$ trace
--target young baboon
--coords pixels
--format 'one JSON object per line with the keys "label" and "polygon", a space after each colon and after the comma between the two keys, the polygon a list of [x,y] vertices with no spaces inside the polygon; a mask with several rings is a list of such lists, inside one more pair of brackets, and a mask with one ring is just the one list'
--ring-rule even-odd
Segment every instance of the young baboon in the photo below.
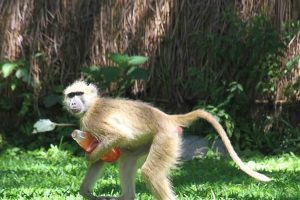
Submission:
{"label": "young baboon", "polygon": [[[180,154],[182,129],[181,127],[187,127],[194,121],[201,118],[209,122],[220,136],[231,157],[240,168],[244,172],[260,181],[270,181],[270,178],[251,169],[242,162],[234,150],[223,128],[211,114],[206,111],[199,109],[186,114],[178,115],[169,115],[143,102],[120,99],[105,98],[98,96],[97,89],[93,84],[88,84],[83,81],[76,81],[64,90],[64,103],[66,108],[73,114],[77,115],[80,119],[81,129],[90,133],[100,141],[98,146],[88,156],[91,163],[80,189],[80,193],[87,199],[113,199],[132,200],[135,196],[135,183],[134,179],[137,167],[137,161],[141,156],[146,155],[146,159],[141,168],[142,175],[148,187],[155,198],[159,200],[172,200],[176,199],[170,182],[168,178],[169,170],[175,165]],[[111,197],[96,197],[92,194],[92,190],[95,183],[100,175],[105,162],[98,160],[110,150],[116,147],[121,148],[122,154],[119,160],[119,168],[122,193],[121,197],[117,198]]]}

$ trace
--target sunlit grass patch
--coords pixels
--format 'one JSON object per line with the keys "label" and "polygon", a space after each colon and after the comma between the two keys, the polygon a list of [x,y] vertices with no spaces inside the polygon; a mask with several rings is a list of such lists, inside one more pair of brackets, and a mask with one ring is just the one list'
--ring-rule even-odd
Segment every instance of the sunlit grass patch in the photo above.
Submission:
{"label": "sunlit grass patch", "polygon": [[[245,160],[248,165],[275,179],[268,183],[262,183],[255,180],[239,170],[230,159],[213,155],[183,163],[176,169],[172,170],[171,177],[174,184],[174,189],[179,199],[254,199],[299,199],[300,195],[300,188],[299,184],[300,176],[300,160],[299,156],[292,154],[286,154],[282,155],[266,157],[256,156],[247,157]],[[67,151],[61,150],[54,146],[46,150],[43,149],[31,151],[26,151],[16,148],[11,148],[2,152],[0,156],[0,199],[68,199],[73,200],[82,199],[78,192],[87,167],[86,159],[82,156],[76,156]],[[120,193],[118,174],[116,165],[109,165],[105,171],[103,179],[97,183],[94,192],[100,195],[119,195]],[[137,199],[143,200],[152,199],[139,173],[137,179]]]}

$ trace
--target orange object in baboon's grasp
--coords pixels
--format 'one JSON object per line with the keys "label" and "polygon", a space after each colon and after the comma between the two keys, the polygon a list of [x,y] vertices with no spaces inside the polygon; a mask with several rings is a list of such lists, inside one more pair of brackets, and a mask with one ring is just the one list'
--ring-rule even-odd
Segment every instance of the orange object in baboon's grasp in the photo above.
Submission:
{"label": "orange object in baboon's grasp", "polygon": [[[86,132],[78,130],[74,130],[71,135],[72,135],[72,137],[87,153],[91,153],[97,146],[100,142],[94,137],[90,134]],[[117,161],[121,154],[121,150],[118,148],[114,148],[102,157],[100,159],[106,162],[107,162],[111,163]]]}

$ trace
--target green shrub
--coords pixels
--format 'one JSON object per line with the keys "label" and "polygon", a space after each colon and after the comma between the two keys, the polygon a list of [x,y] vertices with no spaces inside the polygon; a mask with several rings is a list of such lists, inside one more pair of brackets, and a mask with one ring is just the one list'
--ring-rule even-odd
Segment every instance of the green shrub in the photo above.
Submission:
{"label": "green shrub", "polygon": [[33,83],[29,74],[29,64],[24,60],[20,59],[20,60],[13,61],[5,60],[0,63],[0,95],[8,98],[0,98],[0,108],[6,111],[13,112],[17,112],[19,116],[23,116],[27,114],[29,110],[32,105],[32,96],[29,91],[32,90]]}
{"label": "green shrub", "polygon": [[81,69],[86,78],[92,82],[98,85],[100,89],[104,90],[108,90],[109,94],[112,96],[121,96],[125,94],[129,90],[135,80],[148,80],[148,71],[143,68],[138,68],[137,66],[145,63],[149,58],[142,56],[131,56],[114,53],[109,55],[110,60],[118,66],[105,66],[101,67],[93,66]]}
{"label": "green shrub", "polygon": [[[47,118],[57,122],[67,122],[77,124],[78,120],[63,110],[62,97],[63,86],[59,84],[53,86],[52,89],[45,94],[38,97],[38,102],[33,98],[35,84],[32,80],[29,72],[30,68],[30,64],[24,60],[21,59],[16,61],[11,61],[7,60],[0,62],[0,93],[3,98],[0,99],[0,109],[5,111],[1,115],[5,116],[4,119],[8,119],[0,129],[0,148],[5,144],[14,145],[31,149],[43,146],[49,146],[52,144],[60,144],[73,139],[69,136],[73,128],[56,128],[53,132],[34,135],[32,134],[33,128],[33,124],[39,119]],[[101,89],[108,90],[111,96],[120,96],[125,94],[130,88],[135,80],[146,80],[148,77],[148,71],[142,68],[136,67],[147,61],[148,58],[143,56],[130,56],[118,54],[110,54],[109,58],[118,66],[114,67],[106,67],[100,68],[93,66],[82,70],[87,79],[98,85]],[[9,142],[2,142],[1,138],[5,138]],[[40,56],[38,53],[36,56]]]}
{"label": "green shrub", "polygon": [[[287,49],[288,42],[292,35],[300,32],[299,23],[292,23],[292,32],[290,29],[281,33],[276,30],[269,18],[264,15],[258,15],[244,21],[234,14],[228,14],[224,16],[224,20],[227,25],[226,29],[221,33],[200,32],[192,34],[198,49],[206,53],[207,63],[199,69],[193,67],[188,71],[189,79],[184,85],[190,92],[192,97],[197,97],[199,100],[195,108],[203,108],[213,113],[224,126],[227,130],[233,141],[237,141],[242,149],[248,148],[261,150],[265,152],[271,152],[275,151],[274,144],[280,143],[279,141],[275,142],[278,137],[282,139],[284,133],[280,133],[280,127],[288,132],[293,132],[294,126],[287,127],[283,124],[276,123],[275,131],[270,130],[266,133],[266,127],[270,122],[269,117],[264,116],[260,116],[254,112],[255,108],[255,100],[260,99],[264,99],[271,102],[275,100],[276,94],[280,81],[289,76],[297,66],[300,58],[299,54],[282,66],[282,59]],[[299,80],[294,83],[287,86],[285,93],[288,99],[291,99],[296,90],[297,92],[300,81]],[[288,149],[299,150],[297,146]],[[272,124],[274,121],[281,119],[273,119]]]}

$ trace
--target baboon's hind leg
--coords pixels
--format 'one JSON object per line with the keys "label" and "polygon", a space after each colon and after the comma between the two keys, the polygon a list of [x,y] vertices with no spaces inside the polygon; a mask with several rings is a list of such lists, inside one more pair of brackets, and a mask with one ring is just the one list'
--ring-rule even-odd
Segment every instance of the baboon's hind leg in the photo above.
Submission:
{"label": "baboon's hind leg", "polygon": [[141,169],[142,175],[155,198],[159,200],[175,200],[176,198],[174,192],[172,191],[172,187],[170,182],[168,178],[168,174],[170,170],[176,163],[179,153],[180,143],[180,139],[178,135],[173,135],[169,133],[160,132],[155,135],[153,142],[151,146],[150,151],[144,164]]}

